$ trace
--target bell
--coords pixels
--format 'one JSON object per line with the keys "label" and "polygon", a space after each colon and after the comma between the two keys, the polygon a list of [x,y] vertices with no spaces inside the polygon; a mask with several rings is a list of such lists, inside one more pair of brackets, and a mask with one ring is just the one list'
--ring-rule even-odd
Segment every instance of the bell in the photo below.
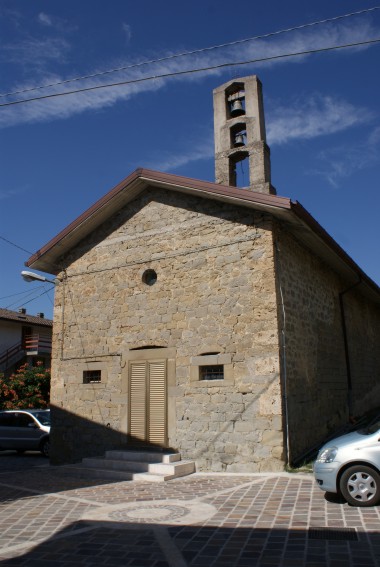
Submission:
{"label": "bell", "polygon": [[232,102],[230,112],[231,117],[234,117],[239,116],[245,114],[245,111],[243,107],[242,103],[240,99],[237,99]]}
{"label": "bell", "polygon": [[241,133],[239,133],[235,135],[234,146],[236,147],[240,147],[245,145],[244,135]]}

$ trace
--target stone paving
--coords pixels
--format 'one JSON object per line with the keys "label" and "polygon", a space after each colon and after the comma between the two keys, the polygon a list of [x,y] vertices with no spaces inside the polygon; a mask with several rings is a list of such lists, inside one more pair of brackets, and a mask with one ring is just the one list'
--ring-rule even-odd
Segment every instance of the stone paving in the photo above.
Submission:
{"label": "stone paving", "polygon": [[0,474],[0,562],[1,566],[54,567],[98,565],[132,567],[318,567],[357,567],[380,566],[380,506],[369,508],[354,508],[336,498],[330,502],[315,484],[312,475],[282,473],[241,475],[197,474],[164,483],[109,482],[68,476],[66,467],[44,467]]}

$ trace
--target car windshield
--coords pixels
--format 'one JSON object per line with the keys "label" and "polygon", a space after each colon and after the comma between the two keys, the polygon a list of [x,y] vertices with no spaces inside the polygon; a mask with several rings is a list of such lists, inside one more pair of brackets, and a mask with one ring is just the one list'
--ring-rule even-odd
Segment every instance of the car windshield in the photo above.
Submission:
{"label": "car windshield", "polygon": [[50,415],[50,411],[46,410],[41,410],[43,411],[39,411],[33,412],[33,414],[38,420],[42,425],[46,426],[50,426],[51,424]]}
{"label": "car windshield", "polygon": [[365,427],[362,428],[358,430],[358,434],[359,433],[363,435],[368,435],[376,433],[380,428],[380,419],[378,415],[376,418]]}

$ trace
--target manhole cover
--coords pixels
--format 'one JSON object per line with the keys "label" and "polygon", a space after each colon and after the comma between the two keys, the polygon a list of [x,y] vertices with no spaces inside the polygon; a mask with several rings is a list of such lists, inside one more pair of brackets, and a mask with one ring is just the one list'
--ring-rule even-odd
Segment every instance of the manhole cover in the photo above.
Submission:
{"label": "manhole cover", "polygon": [[193,501],[181,501],[168,500],[164,501],[155,501],[135,502],[101,507],[85,512],[82,518],[84,520],[112,522],[130,524],[173,524],[177,525],[186,524],[194,524],[205,521],[213,516],[216,512],[215,507],[201,502]]}
{"label": "manhole cover", "polygon": [[139,522],[156,521],[162,521],[173,520],[184,516],[189,513],[189,509],[184,507],[165,505],[158,505],[154,506],[141,506],[133,509],[119,510],[109,513],[108,515],[111,520],[122,521],[135,521]]}

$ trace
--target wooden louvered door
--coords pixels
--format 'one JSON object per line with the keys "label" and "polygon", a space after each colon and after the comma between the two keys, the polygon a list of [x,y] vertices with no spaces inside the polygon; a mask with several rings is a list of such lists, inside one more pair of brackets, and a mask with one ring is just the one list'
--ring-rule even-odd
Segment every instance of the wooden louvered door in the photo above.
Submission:
{"label": "wooden louvered door", "polygon": [[149,360],[147,361],[135,361],[130,363],[129,414],[129,432],[132,443],[154,445],[163,447],[167,446],[167,393],[166,360]]}

